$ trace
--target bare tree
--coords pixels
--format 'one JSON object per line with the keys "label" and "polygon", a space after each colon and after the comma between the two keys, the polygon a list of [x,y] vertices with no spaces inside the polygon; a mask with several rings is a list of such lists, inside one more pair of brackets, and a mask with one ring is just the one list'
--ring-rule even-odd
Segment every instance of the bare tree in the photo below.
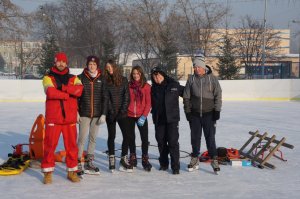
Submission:
{"label": "bare tree", "polygon": [[[244,63],[247,75],[247,79],[248,78],[252,79],[257,66],[261,65],[262,61],[262,55],[263,35],[264,29],[263,24],[258,21],[253,19],[249,16],[245,16],[247,17],[242,18],[241,27],[237,29],[234,34],[237,48],[239,53],[241,57],[242,63]],[[280,50],[278,47],[280,43],[279,34],[281,32],[273,30],[271,27],[268,27],[266,31],[266,58],[269,60],[275,60],[277,55],[278,55]]]}
{"label": "bare tree", "polygon": [[182,34],[181,38],[184,43],[185,49],[189,54],[194,55],[200,49],[202,50],[204,55],[208,55],[210,51],[214,47],[210,43],[211,36],[214,30],[223,20],[228,11],[228,9],[224,7],[221,3],[212,2],[207,2],[204,0],[200,1],[184,0],[177,0],[176,6],[178,9],[178,13],[182,18],[181,24],[184,28],[181,29],[181,34]]}
{"label": "bare tree", "polygon": [[176,58],[177,51],[178,53],[176,31],[176,20],[174,20],[175,12],[170,7],[167,1],[149,0],[144,0],[140,1],[136,0],[124,3],[126,2],[120,1],[114,1],[115,10],[118,10],[119,16],[119,20],[126,24],[126,27],[130,29],[129,32],[124,30],[124,34],[128,37],[126,42],[129,47],[127,50],[137,55],[146,73],[149,73],[154,66],[159,65],[166,68],[166,71],[171,75],[176,76],[176,70],[173,70],[177,67]]}
{"label": "bare tree", "polygon": [[19,8],[9,0],[0,0],[0,38],[7,38],[7,34],[14,32],[20,31],[18,27],[17,26],[17,19],[20,18],[21,18],[21,12]]}
{"label": "bare tree", "polygon": [[115,44],[116,38],[115,27],[112,22],[110,10],[107,10],[103,3],[97,0],[90,0],[86,1],[76,0],[63,0],[62,2],[54,4],[45,4],[37,14],[41,17],[42,21],[40,21],[42,25],[39,27],[45,27],[44,30],[46,30],[45,34],[50,34],[55,35],[55,38],[58,42],[59,48],[67,53],[68,55],[72,57],[70,65],[81,67],[85,65],[85,57],[92,54],[99,56],[103,62],[109,57],[115,57],[115,50],[116,46]]}

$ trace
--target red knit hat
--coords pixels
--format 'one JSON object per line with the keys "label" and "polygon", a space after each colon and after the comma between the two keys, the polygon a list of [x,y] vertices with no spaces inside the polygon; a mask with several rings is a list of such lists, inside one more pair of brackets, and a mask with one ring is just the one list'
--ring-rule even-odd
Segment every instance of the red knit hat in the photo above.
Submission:
{"label": "red knit hat", "polygon": [[55,54],[55,62],[60,61],[65,61],[63,62],[68,63],[68,60],[66,54],[63,52],[59,52]]}

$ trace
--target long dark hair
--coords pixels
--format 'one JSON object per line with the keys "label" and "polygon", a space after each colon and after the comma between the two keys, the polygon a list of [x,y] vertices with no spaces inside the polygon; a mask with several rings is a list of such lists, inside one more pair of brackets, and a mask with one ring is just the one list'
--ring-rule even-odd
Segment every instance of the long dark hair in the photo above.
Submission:
{"label": "long dark hair", "polygon": [[122,84],[123,76],[122,77],[121,71],[117,65],[114,60],[108,60],[105,64],[105,68],[107,64],[110,64],[112,66],[113,70],[113,74],[111,75],[110,76],[109,72],[105,69],[104,75],[106,79],[108,84],[113,84],[118,87],[119,86]]}
{"label": "long dark hair", "polygon": [[144,86],[147,80],[146,79],[145,75],[141,66],[134,66],[131,71],[130,78],[131,83],[133,80],[134,82],[133,75],[133,71],[136,70],[141,74],[141,78],[140,79],[141,83],[141,87],[145,87]]}

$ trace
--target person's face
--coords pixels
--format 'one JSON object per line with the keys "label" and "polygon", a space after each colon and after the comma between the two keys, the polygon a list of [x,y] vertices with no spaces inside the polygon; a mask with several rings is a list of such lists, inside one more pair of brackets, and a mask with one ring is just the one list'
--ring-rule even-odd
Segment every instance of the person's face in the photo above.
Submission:
{"label": "person's face", "polygon": [[92,61],[91,60],[88,64],[88,68],[89,72],[93,73],[92,74],[96,72],[97,70],[97,66],[96,62]]}
{"label": "person's face", "polygon": [[205,74],[206,73],[205,69],[201,67],[196,66],[192,68],[194,68],[194,73],[198,75],[202,75],[201,76]]}
{"label": "person's face", "polygon": [[111,64],[107,63],[105,68],[107,72],[111,75],[113,74],[113,68]]}
{"label": "person's face", "polygon": [[62,71],[66,68],[67,64],[66,62],[62,61],[57,61],[55,62],[56,68],[60,71]]}
{"label": "person's face", "polygon": [[138,81],[140,81],[141,77],[141,74],[138,70],[134,69],[132,73],[133,80]]}
{"label": "person's face", "polygon": [[155,83],[160,84],[164,81],[164,76],[162,75],[158,72],[154,72],[152,76],[153,76],[153,81],[154,79]]}

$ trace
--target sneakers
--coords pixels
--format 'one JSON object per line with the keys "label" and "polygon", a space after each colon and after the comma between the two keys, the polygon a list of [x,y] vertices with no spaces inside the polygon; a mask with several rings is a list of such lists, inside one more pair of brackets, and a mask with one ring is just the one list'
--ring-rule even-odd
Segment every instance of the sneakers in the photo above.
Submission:
{"label": "sneakers", "polygon": [[150,172],[152,167],[152,166],[149,161],[149,156],[147,155],[142,155],[142,165],[144,169],[145,170]]}
{"label": "sneakers", "polygon": [[197,157],[193,157],[192,155],[190,163],[188,166],[188,171],[191,172],[198,169],[199,167],[199,158]]}
{"label": "sneakers", "polygon": [[73,171],[68,171],[67,176],[68,179],[72,182],[77,183],[75,182],[80,182],[80,178],[78,177],[77,172]]}
{"label": "sneakers", "polygon": [[115,168],[115,156],[113,155],[109,155],[109,170],[112,172],[114,172]]}
{"label": "sneakers", "polygon": [[120,162],[120,166],[119,170],[121,171],[128,172],[133,172],[133,166],[128,163],[128,159],[127,156],[123,156],[123,158],[122,156]]}
{"label": "sneakers", "polygon": [[86,159],[85,157],[84,169],[84,173],[86,174],[95,175],[99,175],[100,173],[100,171],[98,167],[97,167],[93,164],[94,156],[93,154],[87,154]]}
{"label": "sneakers", "polygon": [[78,176],[82,176],[84,173],[84,172],[81,161],[79,158],[78,163],[78,167],[77,174]]}
{"label": "sneakers", "polygon": [[51,184],[52,182],[52,172],[45,172],[44,174],[44,178],[43,183],[46,184]]}
{"label": "sneakers", "polygon": [[129,164],[133,166],[133,167],[137,167],[137,158],[135,153],[131,153],[130,155]]}

